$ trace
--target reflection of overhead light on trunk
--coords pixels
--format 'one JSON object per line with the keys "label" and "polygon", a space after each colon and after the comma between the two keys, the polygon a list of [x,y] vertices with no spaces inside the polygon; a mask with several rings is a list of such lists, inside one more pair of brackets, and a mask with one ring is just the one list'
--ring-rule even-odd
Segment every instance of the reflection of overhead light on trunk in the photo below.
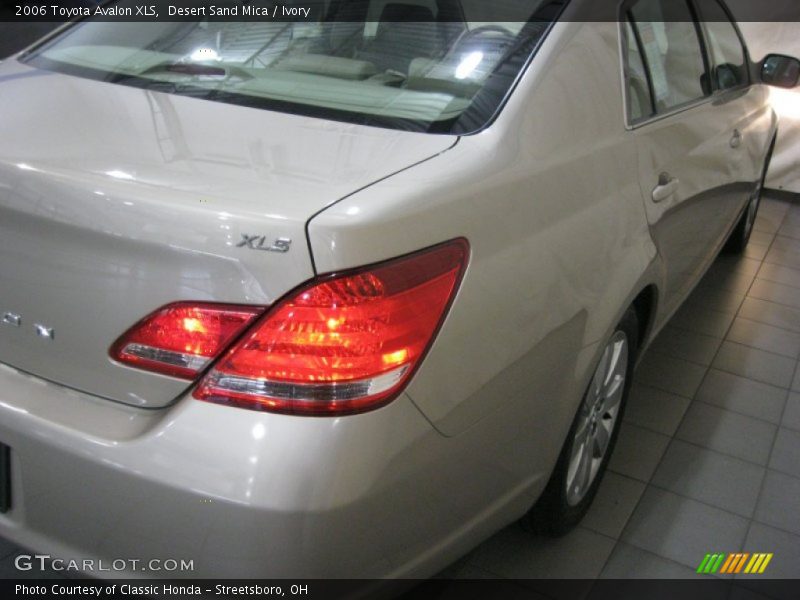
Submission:
{"label": "reflection of overhead light on trunk", "polygon": [[209,48],[199,48],[194,51],[190,57],[192,61],[196,61],[200,62],[205,61],[219,61],[220,57],[216,50]]}
{"label": "reflection of overhead light on trunk", "polygon": [[105,174],[116,179],[125,180],[133,180],[134,176],[130,174],[123,171],[117,170],[113,170],[111,171],[107,171]]}
{"label": "reflection of overhead light on trunk", "polygon": [[770,88],[770,102],[780,118],[787,119],[800,120],[800,92],[794,90],[775,88]]}
{"label": "reflection of overhead light on trunk", "polygon": [[464,58],[457,68],[455,74],[456,79],[462,80],[467,78],[472,74],[482,61],[484,57],[483,53],[477,51],[471,53]]}

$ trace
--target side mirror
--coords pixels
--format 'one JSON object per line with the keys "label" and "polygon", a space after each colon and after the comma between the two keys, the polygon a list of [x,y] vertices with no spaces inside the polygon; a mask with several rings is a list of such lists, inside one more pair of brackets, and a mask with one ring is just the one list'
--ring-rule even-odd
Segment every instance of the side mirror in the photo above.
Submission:
{"label": "side mirror", "polygon": [[774,86],[784,88],[793,88],[797,86],[800,81],[800,60],[789,56],[774,54],[770,54],[763,60],[761,70],[761,79],[763,83]]}

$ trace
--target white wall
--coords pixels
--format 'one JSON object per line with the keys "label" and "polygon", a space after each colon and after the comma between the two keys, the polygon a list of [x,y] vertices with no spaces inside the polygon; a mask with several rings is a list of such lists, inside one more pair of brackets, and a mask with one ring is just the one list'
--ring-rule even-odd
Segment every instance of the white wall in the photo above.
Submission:
{"label": "white wall", "polygon": [[[800,193],[800,88],[793,90],[783,90],[771,87],[770,95],[773,105],[780,118],[778,142],[772,161],[767,183],[767,187]],[[800,22],[744,22],[739,25],[746,40],[753,60],[759,60],[769,53],[781,53],[800,58]]]}

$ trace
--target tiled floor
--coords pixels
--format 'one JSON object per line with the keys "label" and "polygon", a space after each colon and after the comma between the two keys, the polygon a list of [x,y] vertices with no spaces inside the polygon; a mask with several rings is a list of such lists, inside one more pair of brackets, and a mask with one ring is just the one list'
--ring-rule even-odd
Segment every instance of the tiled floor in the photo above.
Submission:
{"label": "tiled floor", "polygon": [[[766,576],[800,578],[800,294],[800,204],[765,198],[748,251],[744,257],[722,256],[650,349],[638,370],[616,451],[593,506],[582,525],[558,540],[534,537],[515,525],[506,528],[443,573],[447,576],[470,578],[692,578],[705,552],[774,552]],[[20,550],[0,538],[0,578],[26,576],[13,568],[13,559]]]}
{"label": "tiled floor", "polygon": [[745,257],[721,256],[692,295],[651,346],[638,370],[616,450],[593,506],[580,527],[561,539],[535,538],[513,524],[444,572],[445,576],[529,578],[694,578],[697,566],[707,552],[759,551],[775,553],[765,575],[784,578],[800,578],[800,299],[800,204],[766,197]]}

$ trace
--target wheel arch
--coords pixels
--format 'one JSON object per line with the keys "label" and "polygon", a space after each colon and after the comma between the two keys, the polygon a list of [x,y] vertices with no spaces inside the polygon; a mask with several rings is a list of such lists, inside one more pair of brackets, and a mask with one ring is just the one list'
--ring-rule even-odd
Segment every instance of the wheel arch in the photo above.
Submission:
{"label": "wheel arch", "polygon": [[639,326],[639,331],[638,348],[644,348],[651,342],[650,337],[653,332],[658,302],[658,289],[656,285],[651,283],[642,288],[631,303],[637,315]]}

